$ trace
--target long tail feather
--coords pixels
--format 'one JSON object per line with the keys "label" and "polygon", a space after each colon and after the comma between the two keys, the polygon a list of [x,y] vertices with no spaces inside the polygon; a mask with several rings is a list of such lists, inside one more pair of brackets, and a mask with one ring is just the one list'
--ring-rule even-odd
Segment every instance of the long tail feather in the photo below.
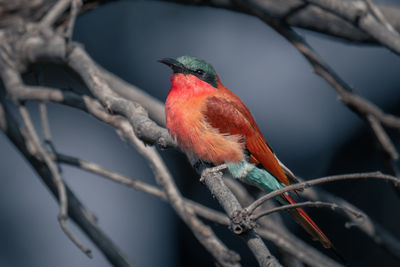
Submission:
{"label": "long tail feather", "polygon": [[[333,246],[331,242],[326,236],[306,213],[303,209],[299,208],[295,208],[297,209],[289,209],[288,211],[291,216],[309,233],[314,240],[318,240],[325,248],[333,248]],[[283,205],[290,204],[294,204],[296,203],[293,198],[288,195],[284,194],[281,194],[282,199],[280,198],[277,200]]]}

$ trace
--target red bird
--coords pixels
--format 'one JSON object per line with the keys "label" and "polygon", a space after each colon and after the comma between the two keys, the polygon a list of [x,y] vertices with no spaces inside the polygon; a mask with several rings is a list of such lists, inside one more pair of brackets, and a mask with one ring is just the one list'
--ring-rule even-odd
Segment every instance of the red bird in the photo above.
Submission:
{"label": "red bird", "polygon": [[[258,187],[267,192],[273,191],[291,183],[279,163],[275,155],[266,142],[249,110],[239,98],[222,84],[213,67],[203,60],[189,56],[183,56],[176,59],[166,58],[159,61],[170,67],[173,71],[171,78],[171,88],[166,101],[166,121],[169,132],[177,141],[178,145],[185,151],[191,161],[195,162],[199,160],[217,165],[225,163],[233,177]],[[308,215],[300,208],[288,210],[294,218],[315,240],[319,240],[324,247],[332,248],[332,244],[329,240]],[[282,205],[296,203],[287,193],[281,195],[276,198]]]}

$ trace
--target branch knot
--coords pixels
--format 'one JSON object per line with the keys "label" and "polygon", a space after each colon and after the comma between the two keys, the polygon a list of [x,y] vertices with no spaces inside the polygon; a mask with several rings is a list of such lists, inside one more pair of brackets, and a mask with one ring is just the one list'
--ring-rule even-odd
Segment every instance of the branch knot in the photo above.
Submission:
{"label": "branch knot", "polygon": [[242,209],[240,210],[235,210],[231,215],[231,223],[230,228],[233,232],[234,234],[239,235],[243,234],[254,228],[256,224],[254,220],[253,221],[250,215],[246,209]]}

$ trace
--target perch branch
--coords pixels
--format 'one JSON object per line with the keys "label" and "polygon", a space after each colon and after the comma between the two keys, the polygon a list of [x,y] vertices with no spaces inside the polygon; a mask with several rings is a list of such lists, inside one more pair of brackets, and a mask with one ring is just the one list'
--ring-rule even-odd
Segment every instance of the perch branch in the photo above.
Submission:
{"label": "perch branch", "polygon": [[[222,179],[222,172],[211,172],[205,171],[201,178],[205,183],[211,193],[218,201],[228,215],[232,216],[233,213],[242,209],[241,205],[236,198],[225,184]],[[245,232],[240,235],[246,242],[248,246],[256,257],[260,266],[280,266],[280,265],[273,255],[272,255],[259,236],[253,229],[248,230],[250,231]]]}

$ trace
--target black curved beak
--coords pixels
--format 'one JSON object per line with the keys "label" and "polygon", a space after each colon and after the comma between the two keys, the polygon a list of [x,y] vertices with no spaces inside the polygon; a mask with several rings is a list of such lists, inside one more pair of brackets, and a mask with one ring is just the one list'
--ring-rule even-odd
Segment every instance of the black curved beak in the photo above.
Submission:
{"label": "black curved beak", "polygon": [[175,73],[181,73],[185,71],[185,66],[176,60],[172,58],[165,58],[157,60],[157,61],[166,65],[171,68],[174,72]]}

